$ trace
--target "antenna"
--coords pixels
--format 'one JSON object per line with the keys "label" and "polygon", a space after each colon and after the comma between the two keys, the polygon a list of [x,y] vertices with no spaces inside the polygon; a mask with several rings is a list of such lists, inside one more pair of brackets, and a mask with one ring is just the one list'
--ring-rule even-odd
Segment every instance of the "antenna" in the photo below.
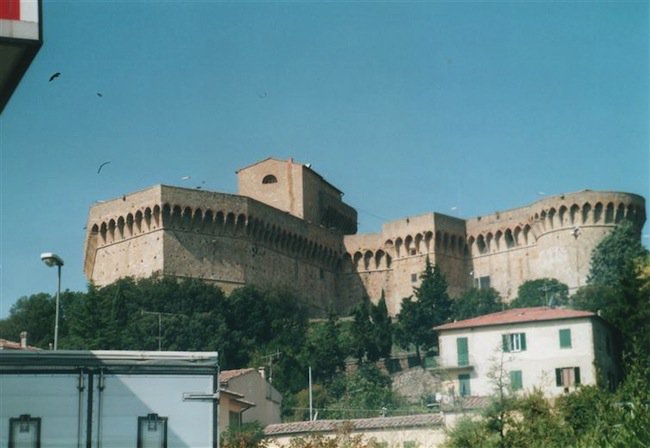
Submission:
{"label": "antenna", "polygon": [[272,371],[273,362],[275,359],[279,359],[281,353],[276,347],[276,352],[272,353],[262,356],[262,359],[268,359],[269,375],[269,376],[268,380],[271,385],[273,376]]}

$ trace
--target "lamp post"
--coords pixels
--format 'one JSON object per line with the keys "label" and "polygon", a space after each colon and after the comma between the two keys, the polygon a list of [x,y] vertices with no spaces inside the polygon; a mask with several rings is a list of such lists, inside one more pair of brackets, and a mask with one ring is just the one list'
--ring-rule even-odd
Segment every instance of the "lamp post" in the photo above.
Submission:
{"label": "lamp post", "polygon": [[57,276],[58,280],[57,285],[56,302],[55,319],[54,342],[53,349],[57,351],[58,341],[59,313],[59,304],[61,284],[61,268],[64,264],[62,258],[55,254],[50,252],[46,252],[41,254],[41,260],[49,267],[57,266]]}

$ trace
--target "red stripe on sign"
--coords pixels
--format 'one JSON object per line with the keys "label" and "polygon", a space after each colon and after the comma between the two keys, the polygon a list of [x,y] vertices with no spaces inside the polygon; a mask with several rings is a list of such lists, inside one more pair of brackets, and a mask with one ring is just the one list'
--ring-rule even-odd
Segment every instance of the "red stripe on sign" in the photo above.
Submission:
{"label": "red stripe on sign", "polygon": [[20,0],[0,0],[0,19],[15,20],[20,20]]}

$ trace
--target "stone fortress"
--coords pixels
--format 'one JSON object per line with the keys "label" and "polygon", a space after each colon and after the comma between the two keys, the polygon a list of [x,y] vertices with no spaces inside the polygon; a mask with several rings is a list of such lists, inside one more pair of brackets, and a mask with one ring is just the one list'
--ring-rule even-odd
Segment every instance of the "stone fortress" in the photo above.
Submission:
{"label": "stone fortress", "polygon": [[519,286],[525,281],[545,277],[556,278],[573,290],[585,284],[592,250],[617,223],[626,220],[632,221],[640,233],[646,218],[644,197],[629,193],[585,191],[543,198],[527,206],[469,219],[462,219],[434,212],[387,222],[378,233],[357,234],[357,212],[342,201],[343,193],[305,164],[270,158],[238,170],[238,195],[159,185],[92,206],[89,213],[85,246],[84,270],[88,279],[100,287],[123,277],[173,276],[179,278],[196,278],[215,283],[227,292],[247,284],[289,287],[306,300],[315,315],[322,315],[331,306],[343,314],[365,294],[376,301],[384,291],[390,314],[398,314],[402,298],[411,295],[424,268],[426,257],[439,266],[447,278],[450,295],[457,296],[472,287],[494,287],[506,301],[515,298]]}

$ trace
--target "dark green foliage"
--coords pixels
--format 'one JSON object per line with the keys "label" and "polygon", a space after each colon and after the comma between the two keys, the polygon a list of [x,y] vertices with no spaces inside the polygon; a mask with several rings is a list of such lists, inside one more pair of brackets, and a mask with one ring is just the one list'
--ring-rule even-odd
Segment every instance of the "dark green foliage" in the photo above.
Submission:
{"label": "dark green foliage", "polygon": [[616,285],[621,277],[623,277],[631,262],[647,257],[649,251],[641,245],[640,234],[631,221],[624,221],[615,227],[613,231],[600,242],[593,251],[588,279],[588,284],[592,285],[611,286]]}
{"label": "dark green foliage", "polygon": [[[55,310],[55,297],[45,293],[40,293],[29,296],[22,297],[11,307],[9,317],[0,322],[0,337],[14,341],[20,341],[20,333],[25,330],[28,334],[28,345],[46,349],[50,343],[53,343]],[[62,332],[60,327],[59,337],[61,337]]]}
{"label": "dark green foliage", "polygon": [[433,348],[437,343],[437,335],[432,329],[436,326],[451,320],[453,303],[447,292],[447,281],[437,265],[432,265],[427,256],[424,272],[420,276],[421,282],[420,287],[414,289],[414,294],[417,299],[415,302],[411,297],[403,299],[396,328],[396,338],[399,345],[407,350],[412,344],[415,348],[418,359],[421,360],[421,350],[427,350]]}
{"label": "dark green foliage", "polygon": [[551,304],[555,306],[560,306],[568,303],[568,286],[556,279],[550,278],[541,278],[543,279],[530,280],[525,282],[519,287],[517,297],[511,302],[510,307],[515,308],[529,307],[548,306]]}
{"label": "dark green foliage", "polygon": [[391,319],[388,314],[384,295],[382,291],[382,295],[377,305],[371,303],[367,295],[352,311],[353,320],[350,330],[352,356],[355,356],[360,363],[365,359],[373,362],[386,357],[390,356],[392,344],[392,330]]}
{"label": "dark green foliage", "polygon": [[336,373],[344,369],[345,363],[345,353],[340,342],[340,332],[337,316],[332,312],[330,312],[328,319],[325,323],[317,324],[312,326],[307,343],[305,347],[306,351],[305,357],[308,363],[312,368],[312,373],[313,381],[318,382],[330,382]]}
{"label": "dark green foliage", "polygon": [[373,328],[373,337],[377,348],[376,348],[379,358],[388,358],[390,355],[393,341],[392,336],[392,320],[389,316],[385,298],[384,291],[382,290],[381,296],[377,304],[372,306],[371,311],[371,317],[374,325]]}
{"label": "dark green foliage", "polygon": [[370,310],[371,304],[368,297],[364,296],[361,303],[354,307],[352,314],[353,322],[350,329],[350,333],[353,351],[352,355],[361,363],[366,355],[370,359],[377,359],[377,354],[373,343],[372,332],[372,323],[370,319]]}
{"label": "dark green foliage", "polygon": [[466,319],[503,310],[504,305],[498,292],[492,288],[486,288],[482,289],[472,288],[461,296],[453,301],[453,319],[458,320]]}
{"label": "dark green foliage", "polygon": [[322,414],[324,418],[348,419],[353,418],[376,417],[395,408],[398,403],[398,399],[391,389],[391,377],[382,372],[373,364],[368,363],[361,366],[356,372],[348,375],[339,375],[328,389],[333,401],[328,406],[327,411]]}

